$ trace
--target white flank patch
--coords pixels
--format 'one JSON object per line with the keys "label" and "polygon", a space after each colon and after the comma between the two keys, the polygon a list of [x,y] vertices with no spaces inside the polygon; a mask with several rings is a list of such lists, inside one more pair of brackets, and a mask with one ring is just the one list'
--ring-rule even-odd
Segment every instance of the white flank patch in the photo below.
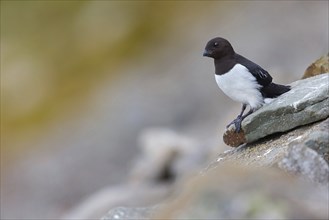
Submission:
{"label": "white flank patch", "polygon": [[235,101],[250,105],[251,108],[256,109],[262,106],[263,102],[264,104],[263,98],[259,90],[262,87],[257,82],[256,78],[252,75],[246,67],[240,64],[236,64],[230,71],[225,74],[221,75],[215,75],[216,81],[220,89],[228,96]]}

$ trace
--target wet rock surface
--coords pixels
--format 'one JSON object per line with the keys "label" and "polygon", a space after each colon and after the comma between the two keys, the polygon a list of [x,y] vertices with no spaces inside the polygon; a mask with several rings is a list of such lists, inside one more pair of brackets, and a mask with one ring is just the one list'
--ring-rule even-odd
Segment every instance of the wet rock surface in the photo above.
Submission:
{"label": "wet rock surface", "polygon": [[230,126],[224,134],[223,138],[226,144],[233,147],[236,147],[244,143],[250,143],[272,134],[288,131],[294,128],[321,120],[326,119],[329,115],[329,75],[328,73],[297,81],[291,84],[292,90],[275,99],[270,103],[265,105],[254,113],[247,117],[242,123],[243,134],[236,134],[234,125]]}

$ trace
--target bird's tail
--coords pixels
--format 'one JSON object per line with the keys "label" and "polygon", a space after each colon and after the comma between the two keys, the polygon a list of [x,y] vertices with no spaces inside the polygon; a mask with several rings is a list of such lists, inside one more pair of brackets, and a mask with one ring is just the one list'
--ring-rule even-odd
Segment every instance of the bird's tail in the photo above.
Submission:
{"label": "bird's tail", "polygon": [[268,86],[261,88],[261,92],[264,97],[267,98],[275,98],[289,91],[292,88],[289,86],[283,85],[272,83],[271,82]]}

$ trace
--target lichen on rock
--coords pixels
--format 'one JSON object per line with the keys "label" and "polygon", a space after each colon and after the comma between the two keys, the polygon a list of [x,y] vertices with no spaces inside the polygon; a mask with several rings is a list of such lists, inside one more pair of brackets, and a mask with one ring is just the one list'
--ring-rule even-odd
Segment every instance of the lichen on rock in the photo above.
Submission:
{"label": "lichen on rock", "polygon": [[328,54],[321,57],[313,63],[306,69],[302,78],[303,79],[315,76],[315,75],[319,75],[324,73],[328,73],[329,71],[329,52]]}

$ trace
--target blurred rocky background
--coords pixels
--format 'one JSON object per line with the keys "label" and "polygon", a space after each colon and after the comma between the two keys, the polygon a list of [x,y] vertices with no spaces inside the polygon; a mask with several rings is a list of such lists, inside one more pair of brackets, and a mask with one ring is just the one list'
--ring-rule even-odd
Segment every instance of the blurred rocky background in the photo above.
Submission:
{"label": "blurred rocky background", "polygon": [[[329,168],[328,164],[329,146],[329,73],[321,73],[307,79],[297,81],[291,84],[291,90],[265,105],[244,120],[242,124],[242,131],[230,134],[231,138],[225,140],[225,136],[230,132],[230,127],[224,135],[224,142],[229,145],[237,147],[219,154],[216,158],[208,161],[203,169],[193,169],[199,172],[192,173],[193,168],[183,171],[176,166],[189,158],[198,163],[192,156],[185,153],[194,148],[193,142],[181,142],[187,138],[155,133],[151,136],[144,136],[143,151],[144,157],[141,163],[148,166],[143,166],[143,178],[144,184],[138,185],[134,184],[135,193],[114,194],[113,190],[104,191],[88,200],[69,216],[83,219],[90,218],[97,218],[96,213],[102,208],[106,197],[108,207],[112,207],[100,220],[129,219],[309,219],[329,219]],[[245,135],[246,143],[239,146],[231,144],[232,139],[236,140]],[[141,201],[138,194],[143,191],[142,202],[146,197],[149,205],[140,207]],[[146,191],[141,190],[152,181],[158,182]],[[166,182],[167,190],[165,198],[156,191],[164,192],[163,187]],[[127,191],[133,187],[131,183],[126,186]],[[161,160],[154,161],[150,160],[160,158],[158,154],[162,154]],[[171,146],[176,146],[175,154],[168,154],[175,149]],[[184,143],[191,148],[183,148]],[[153,198],[162,199],[160,203]],[[165,143],[161,137],[167,137]],[[247,128],[251,126],[255,127],[251,130]],[[328,59],[325,65],[329,65]]]}
{"label": "blurred rocky background", "polygon": [[[121,201],[136,198],[130,205],[135,207],[155,204],[170,193],[170,181],[201,166],[207,159],[216,157],[219,153],[229,149],[222,141],[222,135],[226,124],[239,113],[240,104],[233,102],[218,89],[214,79],[212,61],[201,56],[207,40],[215,36],[221,36],[230,40],[237,52],[253,60],[268,70],[277,82],[285,84],[297,80],[311,63],[328,52],[328,1],[212,1],[208,2],[194,1],[25,1],[1,1],[1,219],[50,219],[88,216],[91,212],[100,218],[113,206],[128,205]],[[168,161],[180,161],[168,168]]]}

